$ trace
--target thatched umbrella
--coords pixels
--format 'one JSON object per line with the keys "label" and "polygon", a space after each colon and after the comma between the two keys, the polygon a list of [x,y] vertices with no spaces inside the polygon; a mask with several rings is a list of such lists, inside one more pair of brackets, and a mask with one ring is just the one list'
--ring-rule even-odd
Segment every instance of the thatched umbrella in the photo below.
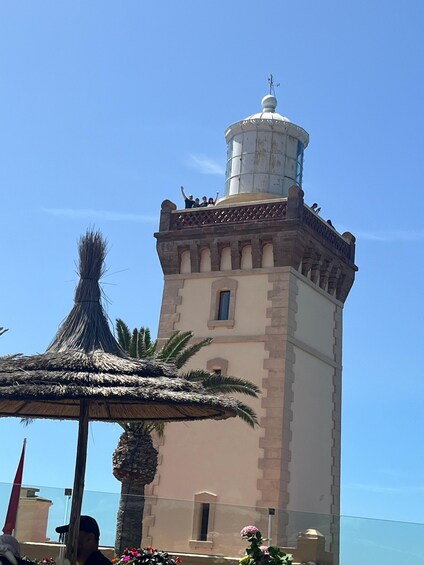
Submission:
{"label": "thatched umbrella", "polygon": [[89,420],[106,421],[131,421],[152,420],[175,421],[181,420],[224,419],[235,415],[235,401],[226,397],[207,395],[201,387],[177,377],[175,368],[165,364],[131,358],[121,348],[111,333],[101,302],[100,279],[104,271],[104,261],[106,253],[106,244],[100,233],[88,232],[81,240],[79,245],[80,259],[79,271],[80,280],[76,290],[74,307],[60,328],[54,340],[44,354],[26,357],[22,356],[0,358],[0,416],[79,420],[79,429],[69,536],[65,552],[71,563],[75,563],[84,484]]}

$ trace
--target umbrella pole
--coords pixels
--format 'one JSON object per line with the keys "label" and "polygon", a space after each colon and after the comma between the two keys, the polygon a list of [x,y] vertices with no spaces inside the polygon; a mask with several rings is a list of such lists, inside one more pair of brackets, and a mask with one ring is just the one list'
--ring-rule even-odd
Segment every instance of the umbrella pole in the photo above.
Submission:
{"label": "umbrella pole", "polygon": [[65,556],[69,560],[71,565],[75,565],[77,561],[77,554],[79,530],[79,525],[82,505],[84,486],[87,453],[88,433],[89,409],[89,400],[80,400],[80,406],[79,423],[77,447],[77,453],[75,467],[73,493],[70,517],[70,524]]}

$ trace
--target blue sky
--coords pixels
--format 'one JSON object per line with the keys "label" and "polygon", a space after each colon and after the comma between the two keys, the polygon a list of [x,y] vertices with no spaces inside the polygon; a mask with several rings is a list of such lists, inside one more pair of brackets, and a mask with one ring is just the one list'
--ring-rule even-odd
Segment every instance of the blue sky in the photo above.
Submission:
{"label": "blue sky", "polygon": [[[423,522],[424,488],[422,443],[424,386],[422,376],[423,265],[423,125],[422,32],[424,5],[419,1],[270,1],[263,3],[244,0],[163,2],[48,1],[0,3],[0,150],[1,232],[0,325],[10,329],[0,340],[0,354],[19,352],[30,354],[44,351],[72,306],[78,238],[90,225],[100,229],[109,241],[108,271],[104,281],[109,319],[121,317],[131,326],[149,325],[156,332],[163,281],[152,234],[157,229],[161,202],[166,198],[181,203],[180,184],[196,195],[223,193],[226,147],[223,133],[227,126],[259,110],[261,97],[267,93],[267,76],[273,72],[277,83],[278,111],[309,131],[311,142],[305,153],[304,176],[305,201],[319,202],[322,212],[342,232],[348,229],[357,236],[358,277],[344,308],[342,512],[348,515]],[[37,422],[26,429],[13,419],[0,420],[3,456],[0,461],[0,482],[12,481],[24,437],[29,437],[24,484],[64,487],[72,485],[76,423]],[[119,484],[111,475],[111,456],[121,431],[116,425],[91,424],[86,487],[90,490],[119,492]]]}

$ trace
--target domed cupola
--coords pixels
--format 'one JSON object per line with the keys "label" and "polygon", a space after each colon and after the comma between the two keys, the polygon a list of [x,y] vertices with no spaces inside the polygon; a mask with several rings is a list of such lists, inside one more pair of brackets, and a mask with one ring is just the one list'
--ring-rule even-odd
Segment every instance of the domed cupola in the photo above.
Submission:
{"label": "domed cupola", "polygon": [[268,94],[262,100],[262,111],[252,115],[230,126],[225,133],[227,145],[227,162],[225,188],[225,197],[221,200],[238,202],[274,198],[287,196],[289,188],[295,184],[301,186],[303,169],[303,153],[309,142],[309,135],[304,129],[294,124],[287,118],[276,112],[277,100],[274,95]]}

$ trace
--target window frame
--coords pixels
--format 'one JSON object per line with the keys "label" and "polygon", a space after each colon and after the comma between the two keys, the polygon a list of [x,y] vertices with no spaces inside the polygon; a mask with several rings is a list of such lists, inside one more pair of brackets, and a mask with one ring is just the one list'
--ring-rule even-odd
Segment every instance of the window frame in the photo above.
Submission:
{"label": "window frame", "polygon": [[[189,540],[189,547],[193,549],[212,548],[213,544],[213,538],[210,540],[210,535],[214,528],[215,514],[217,499],[217,495],[206,491],[195,493],[194,496],[193,519],[192,532],[192,539]],[[206,532],[201,531],[203,523],[202,522],[204,510],[207,505],[208,513],[207,528]],[[206,539],[199,539],[202,534],[205,534]]]}
{"label": "window frame", "polygon": [[[211,292],[210,315],[207,323],[208,329],[213,329],[217,327],[225,327],[232,328],[235,324],[235,310],[236,296],[238,284],[237,280],[225,277],[226,278],[219,279],[213,282],[211,286]],[[222,291],[229,291],[230,293],[229,298],[228,319],[219,319],[219,302]]]}
{"label": "window frame", "polygon": [[231,294],[231,290],[222,290],[219,292],[218,305],[218,309],[217,320],[229,320],[230,308]]}

